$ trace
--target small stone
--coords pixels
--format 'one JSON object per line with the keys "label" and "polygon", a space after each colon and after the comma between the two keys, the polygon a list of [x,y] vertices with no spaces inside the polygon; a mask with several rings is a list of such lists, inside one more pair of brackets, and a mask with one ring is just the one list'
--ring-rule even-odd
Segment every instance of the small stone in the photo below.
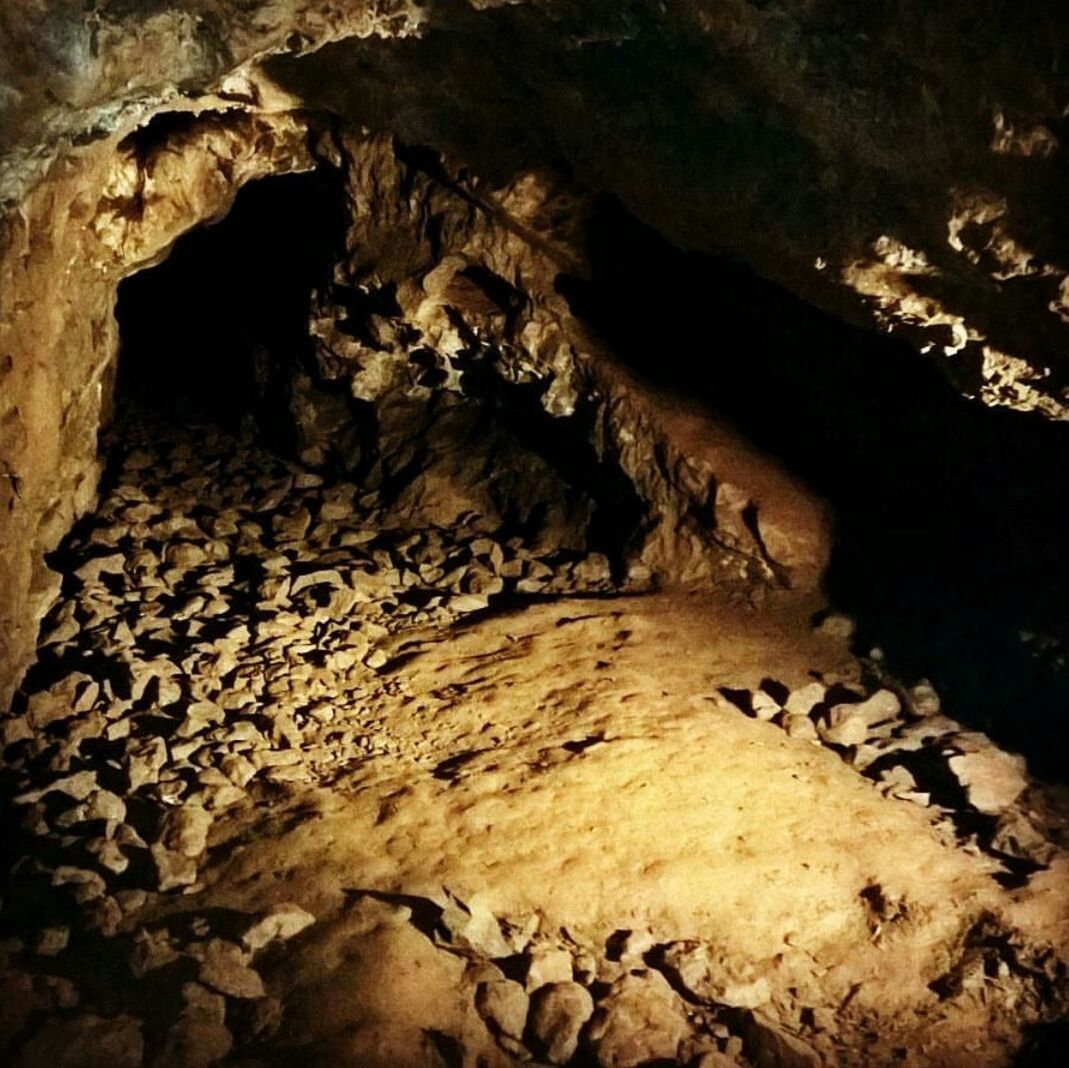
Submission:
{"label": "small stone", "polygon": [[120,930],[123,919],[123,912],[117,901],[113,897],[105,895],[90,902],[84,907],[83,914],[86,925],[90,930],[97,931],[106,938],[114,937]]}
{"label": "small stone", "polygon": [[824,618],[815,628],[817,632],[827,637],[839,639],[848,639],[853,636],[856,628],[855,622],[849,617],[841,614],[831,613]]}
{"label": "small stone", "polygon": [[580,1032],[594,1010],[593,998],[585,988],[574,982],[561,982],[543,986],[532,995],[527,1030],[532,1047],[552,1064],[566,1064],[576,1052]]}
{"label": "small stone", "polygon": [[872,732],[895,722],[901,710],[900,700],[892,691],[884,689],[878,691],[862,702],[851,704],[837,704],[829,710],[826,720],[819,728],[821,737],[826,742],[837,745],[850,746],[862,744]]}
{"label": "small stone", "polygon": [[442,922],[448,931],[452,941],[459,945],[466,946],[487,958],[499,958],[509,955],[511,949],[504,938],[498,918],[478,899],[465,903],[447,892],[447,903],[443,911]]}
{"label": "small stone", "polygon": [[34,731],[26,716],[10,717],[0,725],[0,751],[20,741],[24,741],[34,737]]}
{"label": "small stone", "polygon": [[213,822],[213,815],[199,804],[187,803],[166,813],[160,824],[158,842],[168,850],[176,852],[190,858],[196,858],[202,855],[207,848],[208,834]]}
{"label": "small stone", "polygon": [[137,888],[116,891],[114,897],[125,915],[129,915],[140,910],[146,904],[148,895],[144,890]]}
{"label": "small stone", "polygon": [[198,871],[196,860],[182,853],[170,850],[158,842],[151,846],[150,851],[157,870],[157,889],[162,892],[193,885],[196,881]]}
{"label": "small stone", "polygon": [[380,648],[375,648],[368,653],[364,659],[365,665],[373,670],[377,670],[385,666],[388,660],[388,656],[384,650]]}
{"label": "small stone", "polygon": [[136,749],[130,754],[128,766],[129,788],[131,792],[138,790],[142,785],[158,783],[160,771],[167,762],[167,747],[162,739],[156,738]]}
{"label": "small stone", "polygon": [[70,936],[70,931],[68,927],[62,926],[44,927],[39,933],[34,948],[36,953],[43,956],[56,956],[68,947]]}
{"label": "small stone", "polygon": [[136,978],[142,978],[158,968],[165,966],[178,959],[180,955],[172,943],[165,929],[154,930],[142,929],[134,934],[129,960],[131,971]]}
{"label": "small stone", "polygon": [[62,976],[45,976],[44,982],[51,994],[56,1008],[68,1010],[76,1008],[80,1003],[80,994],[74,983]]}
{"label": "small stone", "polygon": [[102,876],[98,873],[90,870],[67,865],[62,865],[54,870],[52,877],[52,886],[73,886],[75,899],[80,905],[105,895],[106,885]]}
{"label": "small stone", "polygon": [[529,992],[550,983],[567,983],[573,981],[573,957],[566,949],[541,946],[532,949],[524,954],[526,967],[525,986]]}
{"label": "small stone", "polygon": [[86,820],[100,820],[122,822],[126,819],[126,804],[118,795],[106,790],[98,789],[91,794],[86,804],[85,815]]}
{"label": "small stone", "polygon": [[939,695],[928,680],[922,680],[906,692],[906,703],[909,710],[913,715],[920,717],[926,717],[938,715],[941,711],[941,701]]}
{"label": "small stone", "polygon": [[257,768],[246,758],[240,754],[232,754],[224,758],[220,763],[220,769],[232,783],[239,787],[245,787],[257,773]]}
{"label": "small stone", "polygon": [[193,945],[188,952],[200,963],[199,976],[201,982],[225,995],[238,998],[259,998],[265,995],[262,979],[257,972],[248,966],[246,955],[238,945],[221,939],[214,939]]}
{"label": "small stone", "polygon": [[823,684],[815,681],[791,692],[784,706],[785,711],[792,715],[808,716],[815,706],[825,700],[826,690]]}
{"label": "small stone", "polygon": [[479,594],[462,594],[450,599],[449,604],[453,610],[462,613],[468,613],[482,610],[487,608],[489,604],[489,597]]}
{"label": "small stone", "polygon": [[481,982],[476,989],[475,1006],[480,1015],[491,1026],[491,1030],[517,1040],[522,1039],[528,1011],[528,995],[520,984],[510,980],[502,979],[497,981]]}
{"label": "small stone", "polygon": [[784,719],[782,725],[788,736],[805,740],[819,740],[819,734],[816,726],[807,714],[788,714]]}
{"label": "small stone", "polygon": [[769,722],[783,710],[778,702],[763,690],[756,690],[751,697],[751,707],[756,718]]}
{"label": "small stone", "polygon": [[89,771],[82,771],[71,775],[63,777],[42,788],[32,790],[16,796],[14,800],[16,804],[31,804],[54,792],[62,793],[76,801],[84,801],[97,787],[96,773]]}
{"label": "small stone", "polygon": [[645,971],[630,973],[617,980],[591,1020],[587,1033],[587,1041],[601,1068],[631,1068],[651,1062],[678,1060],[681,1045],[689,1035],[684,1004],[659,972]]}
{"label": "small stone", "polygon": [[274,941],[287,941],[316,922],[312,914],[292,903],[284,903],[275,906],[264,914],[246,930],[242,936],[242,942],[246,949],[254,952]]}

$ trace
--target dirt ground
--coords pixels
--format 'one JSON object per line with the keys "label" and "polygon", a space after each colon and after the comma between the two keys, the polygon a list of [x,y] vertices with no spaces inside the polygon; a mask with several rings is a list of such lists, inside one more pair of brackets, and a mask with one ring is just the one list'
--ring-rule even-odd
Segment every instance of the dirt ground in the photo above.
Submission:
{"label": "dirt ground", "polygon": [[4,725],[12,853],[5,903],[0,1034],[14,1065],[428,1065],[971,1066],[1046,1063],[1066,992],[1069,910],[1065,797],[1029,779],[1023,761],[962,726],[929,686],[890,678],[879,659],[851,653],[849,623],[811,595],[777,593],[754,599],[672,591],[614,595],[596,562],[503,542],[482,530],[407,531],[360,503],[360,494],[211,436],[133,453],[97,516],[64,550],[65,596],[43,629],[40,665]]}

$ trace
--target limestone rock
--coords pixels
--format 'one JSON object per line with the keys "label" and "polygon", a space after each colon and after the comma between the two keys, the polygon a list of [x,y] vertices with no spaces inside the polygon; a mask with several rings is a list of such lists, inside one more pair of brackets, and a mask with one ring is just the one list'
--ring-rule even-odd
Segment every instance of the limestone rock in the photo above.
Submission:
{"label": "limestone rock", "polygon": [[819,725],[820,735],[823,740],[832,744],[844,746],[862,745],[871,733],[895,723],[901,709],[900,700],[892,691],[884,689],[878,691],[865,700],[855,704],[837,704],[830,709],[824,722]]}
{"label": "limestone rock", "polygon": [[199,963],[199,977],[201,982],[214,990],[231,997],[246,999],[263,997],[265,992],[262,980],[257,972],[248,966],[248,955],[237,945],[221,939],[212,939],[203,943],[197,943],[189,947],[188,951]]}
{"label": "limestone rock", "polygon": [[525,983],[528,993],[550,983],[570,983],[573,979],[573,957],[566,949],[543,946],[538,946],[524,953],[524,965],[526,970]]}
{"label": "limestone rock", "polygon": [[647,971],[625,975],[615,982],[605,1000],[600,1004],[590,1023],[586,1038],[600,1068],[634,1068],[652,1061],[678,1059],[681,1045],[690,1033],[683,1004],[659,972]]}
{"label": "limestone rock", "polygon": [[480,982],[476,991],[475,1004],[478,1012],[495,1032],[517,1040],[522,1039],[529,1006],[528,996],[521,984],[505,979]]}
{"label": "limestone rock", "polygon": [[292,903],[283,903],[273,907],[259,917],[242,935],[242,943],[250,952],[255,952],[274,941],[287,941],[316,922],[312,914]]}
{"label": "limestone rock", "polygon": [[197,861],[181,852],[168,849],[160,843],[155,843],[149,848],[157,871],[157,889],[163,892],[192,885],[197,881]]}
{"label": "limestone rock", "polygon": [[531,995],[530,1011],[527,1024],[527,1034],[530,1042],[537,1052],[553,1064],[565,1064],[571,1059],[577,1048],[581,1030],[594,1011],[593,999],[585,988],[574,982],[563,982],[545,985]]}
{"label": "limestone rock", "polygon": [[991,745],[985,745],[973,751],[952,756],[948,761],[949,768],[967,792],[969,802],[982,812],[998,816],[1014,803],[1028,785],[1026,761],[1021,756],[1003,751]]}
{"label": "limestone rock", "polygon": [[784,706],[785,711],[792,715],[801,715],[808,716],[815,706],[824,700],[826,689],[821,682],[813,682],[791,692]]}
{"label": "limestone rock", "polygon": [[194,859],[202,855],[207,847],[208,834],[213,822],[213,815],[200,805],[187,803],[167,812],[161,822],[158,843],[167,850]]}

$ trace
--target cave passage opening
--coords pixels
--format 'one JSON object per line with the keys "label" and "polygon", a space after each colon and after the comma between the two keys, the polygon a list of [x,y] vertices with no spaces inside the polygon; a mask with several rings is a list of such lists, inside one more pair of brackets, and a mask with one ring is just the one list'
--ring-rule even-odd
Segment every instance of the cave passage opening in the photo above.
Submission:
{"label": "cave passage opening", "polygon": [[[589,552],[606,558],[613,581],[622,581],[648,522],[647,507],[619,465],[596,449],[598,405],[591,397],[579,396],[568,416],[551,415],[542,402],[549,381],[514,382],[497,370],[501,352],[493,339],[474,331],[455,360],[459,380],[447,384],[441,356],[426,347],[395,301],[396,284],[363,267],[360,282],[342,278],[351,216],[343,170],[322,163],[316,170],[252,180],[240,189],[225,216],[181,235],[163,260],[125,279],[119,286],[115,313],[121,335],[112,424],[101,443],[108,459],[104,490],[114,483],[130,451],[156,423],[173,443],[188,427],[215,427],[236,442],[254,441],[282,461],[306,466],[330,480],[346,479],[372,494],[397,522],[450,524],[471,499],[497,515],[496,536],[557,547],[577,560]],[[325,315],[367,355],[399,347],[408,351],[393,373],[401,385],[372,403],[349,387],[355,365],[339,368],[334,352],[318,353],[311,320]],[[524,298],[491,272],[473,265],[461,273],[468,287],[506,305]],[[426,498],[454,498],[441,509]],[[487,493],[469,492],[481,481]]]}
{"label": "cave passage opening", "polygon": [[286,385],[296,365],[308,357],[308,317],[313,291],[329,282],[331,268],[344,247],[347,217],[342,180],[336,170],[323,165],[312,171],[266,177],[244,185],[224,218],[181,235],[163,262],[128,277],[119,286],[116,310],[121,342],[116,389],[119,419],[134,405],[146,416],[179,424],[204,422],[236,430],[245,418],[253,418],[267,438],[282,449],[292,446],[286,431]]}
{"label": "cave passage opening", "polygon": [[629,213],[616,199],[606,196],[591,217],[587,237],[592,276],[582,280],[562,275],[557,284],[576,314],[646,381],[703,403],[767,454],[776,458],[828,501],[834,513],[835,541],[826,587],[833,604],[858,620],[857,651],[879,648],[901,678],[930,678],[953,715],[1025,754],[1036,772],[1052,780],[1065,779],[1069,747],[1063,721],[1069,698],[1066,664],[1069,520],[1063,481],[1069,461],[1069,428],[1025,414],[986,407],[957,395],[932,362],[899,341],[851,326],[755,274],[729,256],[683,251]]}

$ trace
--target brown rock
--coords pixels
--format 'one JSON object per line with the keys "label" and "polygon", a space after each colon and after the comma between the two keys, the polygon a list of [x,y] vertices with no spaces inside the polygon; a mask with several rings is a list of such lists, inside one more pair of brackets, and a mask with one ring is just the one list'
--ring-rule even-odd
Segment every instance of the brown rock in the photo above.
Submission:
{"label": "brown rock", "polygon": [[689,1035],[684,1004],[658,972],[647,971],[625,975],[614,983],[610,993],[594,1015],[587,1032],[587,1041],[601,1068],[632,1068],[650,1061],[678,1059],[680,1046]]}
{"label": "brown rock", "polygon": [[565,1064],[572,1058],[578,1046],[580,1032],[594,1010],[593,999],[585,988],[575,982],[560,982],[544,986],[532,994],[527,1029],[527,1034],[533,1049],[553,1064]]}
{"label": "brown rock", "polygon": [[196,858],[203,854],[207,847],[208,834],[213,821],[213,815],[199,804],[186,803],[167,812],[161,822],[158,841],[164,848],[191,858]]}
{"label": "brown rock", "polygon": [[315,923],[315,916],[293,903],[283,903],[273,907],[259,917],[242,935],[242,942],[246,949],[255,952],[273,941],[286,941]]}
{"label": "brown rock", "polygon": [[477,987],[475,1001],[476,1009],[493,1031],[518,1040],[522,1038],[527,1017],[529,1004],[527,993],[520,984],[509,979],[481,982]]}
{"label": "brown rock", "polygon": [[258,973],[248,966],[248,955],[236,944],[220,939],[212,939],[206,942],[193,944],[187,951],[200,963],[199,978],[204,984],[225,995],[237,998],[258,998],[266,995],[263,983]]}

